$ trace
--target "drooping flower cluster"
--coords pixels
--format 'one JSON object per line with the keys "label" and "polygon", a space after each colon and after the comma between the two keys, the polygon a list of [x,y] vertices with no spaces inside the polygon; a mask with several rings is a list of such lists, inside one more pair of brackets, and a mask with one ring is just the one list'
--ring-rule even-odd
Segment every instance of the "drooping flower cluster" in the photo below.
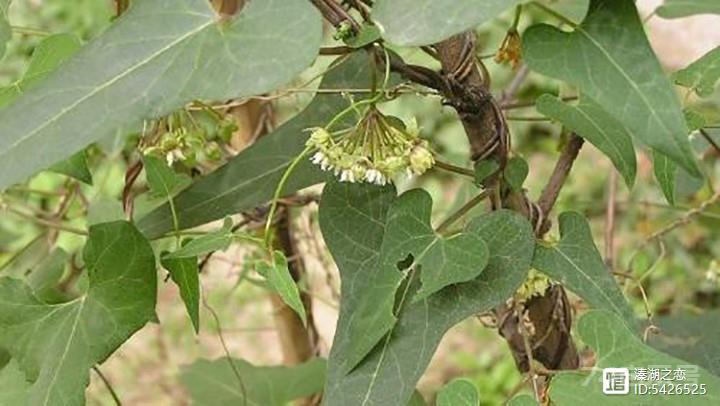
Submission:
{"label": "drooping flower cluster", "polygon": [[495,61],[500,64],[505,63],[509,63],[514,70],[519,66],[522,59],[521,46],[521,37],[515,28],[508,31],[508,32],[495,56]]}
{"label": "drooping flower cluster", "polygon": [[364,116],[354,127],[332,134],[325,128],[315,128],[306,145],[317,150],[310,160],[326,171],[332,171],[343,182],[362,182],[380,185],[390,184],[397,175],[404,173],[409,177],[422,174],[434,165],[434,159],[426,141],[418,137],[418,131],[406,129],[400,120],[385,116],[374,107],[370,107]]}

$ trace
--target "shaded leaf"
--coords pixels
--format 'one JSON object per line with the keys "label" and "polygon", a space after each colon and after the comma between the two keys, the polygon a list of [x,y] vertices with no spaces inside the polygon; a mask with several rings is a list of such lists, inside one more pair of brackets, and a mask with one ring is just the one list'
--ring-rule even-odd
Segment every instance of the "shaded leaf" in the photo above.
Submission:
{"label": "shaded leaf", "polygon": [[21,406],[27,404],[28,391],[31,385],[26,379],[24,374],[15,360],[11,359],[9,363],[4,367],[0,369],[0,405],[15,406]]}
{"label": "shaded leaf", "polygon": [[604,0],[592,0],[587,17],[573,32],[567,33],[549,25],[541,24],[528,28],[523,38],[523,55],[530,68],[545,75],[563,80],[578,87],[581,93],[596,102],[642,142],[666,155],[696,176],[700,174],[687,138],[688,133],[680,103],[670,82],[664,73],[648,42],[634,3],[630,1]]}
{"label": "shaded leaf", "polygon": [[[117,129],[136,129],[144,119],[163,116],[195,99],[220,99],[260,94],[286,83],[310,64],[317,54],[321,39],[320,15],[310,4],[303,0],[271,0],[250,2],[230,23],[221,20],[206,0],[157,0],[137,2],[109,29],[67,61],[38,86],[28,91],[13,104],[0,112],[0,191],[35,172],[71,155],[92,142],[113,134]],[[143,36],[137,36],[138,27],[144,27]]]}
{"label": "shaded leaf", "polygon": [[512,190],[518,192],[522,192],[522,187],[529,173],[529,167],[527,163],[523,158],[517,156],[510,159],[504,169],[504,178]]}
{"label": "shaded leaf", "polygon": [[[478,235],[486,242],[490,255],[486,269],[475,280],[449,286],[423,300],[412,302],[407,299],[396,313],[398,319],[392,330],[354,370],[347,374],[346,356],[352,338],[349,328],[366,282],[364,278],[378,260],[391,205],[397,199],[393,190],[386,188],[330,183],[325,187],[320,210],[320,223],[324,238],[338,266],[343,272],[342,294],[339,319],[328,366],[328,377],[324,399],[325,405],[347,405],[351,404],[380,405],[406,404],[412,396],[416,383],[424,371],[443,335],[453,325],[474,314],[488,310],[507,299],[523,283],[529,268],[534,247],[534,237],[529,223],[517,214],[501,210],[475,219],[466,227],[466,232]],[[410,299],[420,287],[417,278],[411,278],[411,283],[402,288]]]}
{"label": "shaded leaf", "polygon": [[436,401],[436,406],[479,406],[480,398],[477,389],[473,383],[466,379],[456,379],[445,385],[438,393]]}
{"label": "shaded leaf", "polygon": [[[199,225],[264,204],[272,198],[277,184],[290,163],[304,150],[309,128],[323,126],[348,105],[340,94],[318,94],[304,111],[242,152],[227,164],[196,182],[177,196],[175,201],[181,229]],[[370,72],[366,54],[356,53],[324,75],[321,89],[366,88],[370,86]],[[300,189],[322,182],[326,177],[309,160],[299,163],[284,189],[285,194],[289,195]],[[152,239],[173,229],[169,206],[165,205],[155,210],[139,221],[139,228]],[[339,124],[352,125],[349,120]]]}
{"label": "shaded leaf", "polygon": [[373,6],[372,17],[381,29],[384,38],[393,43],[406,46],[423,45],[433,44],[456,34],[489,21],[504,11],[521,2],[518,0],[377,0]]}
{"label": "shaded leaf", "polygon": [[499,165],[497,161],[493,159],[489,159],[487,160],[483,160],[477,163],[474,168],[475,176],[475,183],[478,185],[484,185],[484,182],[488,177],[492,175],[499,169]]}
{"label": "shaded leaf", "polygon": [[39,300],[24,282],[9,278],[0,278],[0,346],[6,348],[19,363],[27,378],[33,383],[29,391],[29,404],[48,404],[49,400],[58,405],[84,405],[84,392],[89,380],[88,369],[103,361],[119,346],[153,317],[156,298],[156,279],[154,254],[147,240],[128,222],[116,222],[92,226],[84,252],[84,259],[89,279],[89,287],[87,294],[67,303],[50,305]]}
{"label": "shaded leaf", "polygon": [[508,402],[507,406],[539,406],[539,403],[531,396],[526,394],[522,394],[514,397]]}
{"label": "shaded leaf", "polygon": [[180,380],[189,392],[193,405],[206,406],[246,405],[251,406],[284,406],[294,399],[309,396],[321,391],[325,373],[325,360],[317,358],[295,366],[281,366],[273,367],[255,366],[243,360],[234,359],[232,360],[242,380],[241,384],[227,358],[220,358],[213,361],[199,360],[181,369]]}
{"label": "shaded leaf", "polygon": [[659,329],[658,334],[650,334],[648,338],[648,344],[656,349],[681,359],[698,365],[720,377],[720,311],[714,310],[700,315],[680,315],[656,317],[652,321]]}
{"label": "shaded leaf", "polygon": [[84,150],[75,154],[68,159],[53,165],[49,168],[50,171],[62,174],[71,177],[89,185],[92,185],[93,180],[88,165],[85,151]]}
{"label": "shaded leaf", "polygon": [[[715,85],[720,78],[720,45],[683,69],[676,72],[672,76],[676,84],[692,89],[700,96],[705,97],[710,96],[714,91]],[[720,15],[720,6],[718,6],[719,12]]]}
{"label": "shaded leaf", "polygon": [[96,224],[121,220],[125,219],[125,214],[123,210],[122,203],[117,200],[106,198],[102,198],[91,203],[88,209],[87,218],[88,225],[92,225]]}
{"label": "shaded leaf", "polygon": [[355,36],[351,38],[346,41],[347,44],[354,48],[361,48],[367,45],[376,41],[381,38],[381,34],[377,26],[366,23],[364,23],[361,27],[359,32]]}
{"label": "shaded leaf", "polygon": [[603,309],[614,312],[633,328],[636,324],[632,309],[626,300],[613,276],[604,263],[592,239],[592,234],[588,223],[581,214],[574,212],[564,212],[559,217],[559,226],[561,238],[559,243],[549,246],[539,243],[536,248],[533,260],[533,267],[561,283],[583,299],[592,308]]}
{"label": "shaded leaf", "polygon": [[259,274],[265,278],[270,286],[282,299],[300,318],[304,324],[308,323],[305,308],[300,297],[298,288],[288,268],[288,262],[282,251],[274,251],[271,263],[263,261],[258,262],[256,269]]}
{"label": "shaded leaf", "polygon": [[412,395],[409,402],[408,402],[407,406],[426,406],[427,404],[424,399],[422,395],[416,390],[415,390]]}
{"label": "shaded leaf", "polygon": [[587,140],[604,153],[612,162],[623,178],[627,186],[631,188],[634,183],[636,172],[636,161],[635,152],[630,133],[622,124],[616,120],[600,106],[588,97],[581,97],[577,105],[568,104],[553,96],[545,94],[538,99],[536,105],[538,111],[544,115],[560,122],[569,129]]}
{"label": "shaded leaf", "polygon": [[160,262],[164,268],[169,271],[171,278],[179,288],[181,297],[196,333],[198,333],[200,328],[199,319],[200,286],[199,279],[199,273],[197,257],[171,258],[163,257]]}
{"label": "shaded leaf", "polygon": [[[600,310],[594,310],[585,314],[579,321],[577,325],[578,334],[583,341],[595,350],[597,362],[592,373],[562,372],[552,379],[549,391],[549,396],[554,405],[562,406],[583,404],[592,405],[632,405],[645,404],[649,401],[653,405],[686,405],[691,400],[692,405],[720,405],[720,378],[714,376],[705,370],[689,364],[687,362],[660,352],[648,346],[628,328],[625,322],[612,313]],[[632,368],[684,368],[687,372],[687,381],[678,383],[690,383],[705,384],[708,393],[701,396],[678,396],[674,394],[647,396],[630,394],[622,396],[609,396],[603,393],[602,384],[602,367],[625,367],[630,369],[633,379]],[[691,380],[691,374],[697,377],[697,381]],[[665,382],[655,381],[658,385]]]}
{"label": "shaded leaf", "polygon": [[655,177],[666,199],[670,205],[675,205],[676,201],[676,179],[678,172],[678,168],[676,164],[665,155],[655,150],[652,150],[653,169]]}
{"label": "shaded leaf", "polygon": [[191,240],[175,251],[169,254],[166,258],[172,259],[177,258],[181,258],[196,257],[216,251],[223,251],[227,249],[232,242],[234,237],[232,230],[232,222],[230,218],[226,218],[222,228]]}
{"label": "shaded leaf", "polygon": [[61,248],[55,248],[51,254],[43,258],[37,266],[26,278],[26,282],[34,292],[35,296],[46,302],[56,302],[63,296],[57,289],[57,285],[64,274],[66,264],[69,258],[68,254]]}
{"label": "shaded leaf", "polygon": [[699,14],[720,14],[720,3],[714,0],[664,0],[664,3],[656,9],[656,14],[661,17],[670,19],[684,17]]}
{"label": "shaded leaf", "polygon": [[35,86],[45,78],[48,74],[56,69],[68,58],[76,53],[80,48],[82,44],[80,40],[76,35],[63,33],[49,36],[41,41],[36,47],[33,52],[26,71],[21,79],[0,91],[0,108],[4,107],[13,101],[28,90]]}

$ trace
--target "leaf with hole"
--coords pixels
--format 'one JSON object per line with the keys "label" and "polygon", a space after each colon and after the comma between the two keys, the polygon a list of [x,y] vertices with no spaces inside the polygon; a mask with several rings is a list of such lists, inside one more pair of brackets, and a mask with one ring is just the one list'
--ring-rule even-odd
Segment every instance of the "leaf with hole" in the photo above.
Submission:
{"label": "leaf with hole", "polygon": [[[260,94],[285,84],[311,63],[316,56],[322,37],[320,16],[310,3],[303,0],[271,0],[250,2],[230,22],[218,17],[207,0],[156,0],[137,2],[105,32],[64,63],[39,85],[27,91],[11,105],[0,111],[0,190],[25,179],[37,171],[69,156],[93,142],[122,130],[138,130],[143,120],[161,117],[196,99],[214,100]],[[138,27],[143,27],[142,35],[138,35]]]}
{"label": "leaf with hole", "polygon": [[85,389],[89,381],[89,369],[104,360],[128,338],[153,318],[156,299],[156,280],[155,259],[150,243],[128,222],[116,222],[91,226],[84,254],[84,259],[90,285],[85,295],[66,303],[48,304],[37,298],[28,285],[21,281],[7,277],[0,279],[0,346],[7,349],[20,366],[28,380],[33,382],[28,392],[28,404],[46,404],[83,405]]}
{"label": "leaf with hole", "polygon": [[[489,309],[509,298],[526,278],[534,248],[533,232],[528,222],[517,214],[502,210],[476,218],[466,227],[465,232],[481,237],[487,246],[489,253],[488,264],[478,277],[470,281],[451,285],[420,301],[405,300],[396,313],[397,321],[389,332],[356,367],[348,373],[347,357],[350,352],[352,336],[350,329],[355,311],[367,288],[368,275],[378,263],[388,220],[388,212],[397,199],[393,189],[331,183],[324,190],[320,210],[320,225],[325,240],[342,274],[340,315],[328,365],[328,373],[324,401],[329,406],[355,404],[375,405],[406,404],[413,394],[415,385],[427,366],[446,330],[466,318]],[[420,288],[419,278],[412,277],[409,284],[405,282],[399,290],[411,299]]]}
{"label": "leaf with hole", "polygon": [[558,121],[570,130],[587,140],[604,153],[612,162],[623,178],[627,186],[631,188],[634,183],[636,172],[636,161],[635,152],[630,133],[622,124],[609,114],[599,105],[586,96],[581,97],[579,103],[575,105],[566,103],[551,95],[540,96],[536,103],[537,110],[544,115]]}
{"label": "leaf with hole", "polygon": [[201,359],[181,369],[180,381],[187,390],[194,405],[213,406],[238,405],[259,406],[285,406],[295,399],[310,396],[321,391],[325,373],[325,360],[317,358],[295,366],[256,366],[245,361],[237,359],[220,358],[212,361]]}
{"label": "leaf with hole", "polygon": [[549,245],[538,243],[533,260],[533,267],[561,283],[579,296],[592,308],[609,310],[621,317],[628,326],[635,327],[636,323],[632,309],[623,295],[611,272],[606,266],[592,239],[592,234],[588,223],[581,214],[574,212],[564,212],[559,217],[560,240],[557,244]]}
{"label": "leaf with hole", "polygon": [[633,1],[593,0],[585,20],[570,33],[545,24],[536,25],[527,29],[523,37],[523,57],[531,69],[545,75],[565,81],[579,88],[581,94],[590,98],[629,130],[630,134],[647,145],[666,155],[693,175],[701,175],[688,141],[688,132],[682,112],[682,107],[672,86],[662,69],[648,42]]}

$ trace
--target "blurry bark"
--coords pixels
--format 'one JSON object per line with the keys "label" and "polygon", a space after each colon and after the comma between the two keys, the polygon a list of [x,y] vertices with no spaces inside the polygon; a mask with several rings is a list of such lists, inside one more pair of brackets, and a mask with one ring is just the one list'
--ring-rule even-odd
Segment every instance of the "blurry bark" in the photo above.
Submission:
{"label": "blurry bark", "polygon": [[245,4],[245,0],[211,0],[211,2],[216,11],[221,15],[231,16],[238,12]]}

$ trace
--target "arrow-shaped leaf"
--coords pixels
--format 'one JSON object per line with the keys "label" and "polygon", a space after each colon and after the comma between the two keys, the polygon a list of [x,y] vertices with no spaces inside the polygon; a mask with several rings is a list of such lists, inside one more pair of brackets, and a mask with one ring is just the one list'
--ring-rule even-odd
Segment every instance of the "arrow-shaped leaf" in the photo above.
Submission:
{"label": "arrow-shaped leaf", "polygon": [[228,23],[218,16],[207,0],[142,0],[135,3],[111,28],[65,63],[39,86],[27,92],[13,104],[0,112],[0,190],[70,155],[94,141],[111,134],[119,128],[138,128],[142,120],[162,116],[194,99],[221,99],[263,93],[287,82],[314,60],[321,40],[321,24],[318,12],[305,0],[270,0],[249,2],[239,15]]}
{"label": "arrow-shaped leaf", "polygon": [[258,263],[256,268],[258,273],[265,278],[270,286],[282,299],[300,318],[305,325],[307,322],[307,316],[298,288],[289,271],[287,257],[280,251],[274,251],[271,262],[262,261]]}
{"label": "arrow-shaped leaf", "polygon": [[559,224],[561,239],[559,243],[551,246],[546,246],[541,243],[536,247],[533,262],[533,267],[562,283],[586,301],[591,307],[611,311],[618,315],[630,326],[636,325],[632,309],[627,302],[614,278],[605,265],[592,239],[591,231],[587,222],[581,214],[573,212],[564,212],[559,217]]}
{"label": "arrow-shaped leaf", "polygon": [[529,67],[542,74],[563,80],[578,87],[582,94],[588,96],[627,128],[631,134],[647,145],[661,152],[694,175],[700,176],[687,136],[688,132],[680,103],[670,82],[662,70],[649,44],[633,1],[613,0],[592,0],[586,19],[569,34],[551,26],[542,24],[528,28],[523,38],[523,55]]}
{"label": "arrow-shaped leaf", "polygon": [[89,289],[85,295],[75,300],[60,304],[47,304],[39,300],[26,283],[10,278],[0,278],[0,346],[7,349],[20,365],[26,376],[33,383],[29,391],[28,403],[32,405],[82,405],[91,367],[103,361],[119,346],[153,317],[156,298],[156,284],[155,257],[149,243],[131,224],[123,221],[92,226],[83,257],[89,277]]}
{"label": "arrow-shaped leaf", "polygon": [[198,333],[200,328],[199,315],[200,289],[198,263],[197,257],[172,258],[164,257],[160,260],[162,265],[169,272],[171,278],[179,288],[181,297],[196,333]]}

